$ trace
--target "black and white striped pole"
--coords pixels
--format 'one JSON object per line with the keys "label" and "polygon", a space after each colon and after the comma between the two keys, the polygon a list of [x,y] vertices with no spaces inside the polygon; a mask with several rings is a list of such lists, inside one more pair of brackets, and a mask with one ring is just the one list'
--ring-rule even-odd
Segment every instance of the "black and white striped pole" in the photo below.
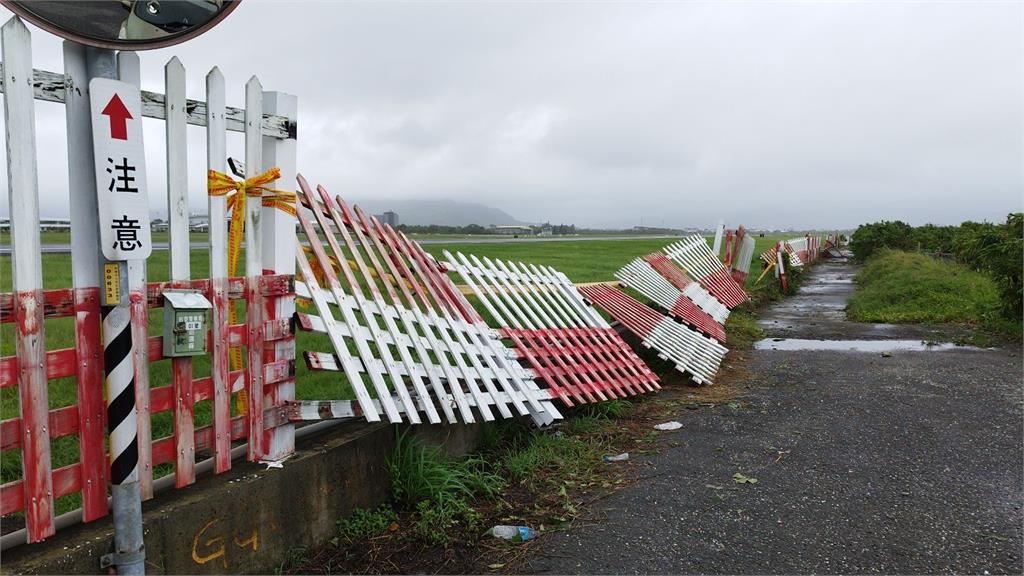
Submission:
{"label": "black and white striped pole", "polygon": [[[140,488],[139,489],[138,445],[133,346],[131,324],[131,311],[126,290],[119,305],[102,307],[102,337],[104,350],[105,384],[110,454],[110,477],[112,496],[112,515],[114,526],[114,551],[100,562],[104,567],[115,566],[118,574],[144,574],[144,554]],[[126,268],[122,262],[120,268]]]}

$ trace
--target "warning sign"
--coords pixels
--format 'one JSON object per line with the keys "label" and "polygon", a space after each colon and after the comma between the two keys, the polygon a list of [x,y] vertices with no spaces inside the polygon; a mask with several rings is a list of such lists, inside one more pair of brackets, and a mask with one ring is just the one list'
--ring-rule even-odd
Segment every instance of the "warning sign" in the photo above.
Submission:
{"label": "warning sign", "polygon": [[109,260],[116,261],[146,259],[152,251],[144,153],[140,94],[139,89],[130,84],[105,78],[94,78],[89,83],[100,231],[103,255]]}

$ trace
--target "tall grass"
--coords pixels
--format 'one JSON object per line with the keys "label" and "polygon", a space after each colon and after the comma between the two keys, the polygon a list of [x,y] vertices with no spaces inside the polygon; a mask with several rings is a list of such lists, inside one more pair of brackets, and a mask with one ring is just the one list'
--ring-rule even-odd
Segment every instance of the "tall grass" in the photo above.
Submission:
{"label": "tall grass", "polygon": [[944,323],[948,322],[991,325],[1000,318],[998,288],[988,275],[973,271],[958,263],[936,259],[922,254],[882,249],[863,267],[856,277],[858,289],[848,302],[847,313],[849,318],[860,321],[897,323]]}
{"label": "tall grass", "polygon": [[387,462],[392,481],[392,496],[396,503],[407,508],[414,508],[420,501],[429,500],[437,502],[457,498],[470,498],[477,495],[491,497],[497,495],[504,486],[504,479],[488,470],[486,463],[478,457],[471,457],[461,460],[449,459],[440,447],[426,444],[407,430],[398,432],[395,446]]}

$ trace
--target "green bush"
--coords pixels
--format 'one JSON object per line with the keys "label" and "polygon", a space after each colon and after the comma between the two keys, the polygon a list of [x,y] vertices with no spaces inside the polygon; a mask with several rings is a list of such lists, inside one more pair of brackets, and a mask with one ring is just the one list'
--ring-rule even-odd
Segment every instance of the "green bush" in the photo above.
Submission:
{"label": "green bush", "polygon": [[878,251],[885,248],[900,250],[915,250],[915,243],[914,228],[901,221],[883,221],[870,224],[860,225],[851,237],[849,246],[857,260],[865,261]]}
{"label": "green bush", "polygon": [[435,545],[446,546],[451,542],[453,533],[457,532],[467,534],[479,533],[481,529],[480,522],[481,516],[463,497],[442,495],[438,500],[425,500],[418,503],[416,507],[418,517],[414,525],[415,532],[422,538]]}
{"label": "green bush", "polygon": [[1024,314],[1022,307],[1024,296],[1022,277],[1024,254],[1024,213],[1011,213],[1004,224],[998,225],[982,223],[965,222],[960,228],[955,240],[955,251],[958,260],[975,270],[986,272],[994,279],[999,289],[1003,311],[1009,319],[1020,320]]}
{"label": "green bush", "polygon": [[955,241],[960,228],[956,226],[938,226],[931,224],[928,224],[914,228],[913,239],[916,249],[928,252],[951,253],[955,251]]}
{"label": "green bush", "polygon": [[852,235],[849,246],[859,261],[866,261],[882,249],[952,253],[958,262],[972,269],[989,275],[998,288],[1003,318],[1010,320],[1021,320],[1024,315],[1024,283],[1021,278],[1024,267],[1024,213],[1010,213],[1004,224],[965,222],[958,226],[937,226],[929,224],[915,228],[899,221],[892,222],[886,221],[862,225]]}

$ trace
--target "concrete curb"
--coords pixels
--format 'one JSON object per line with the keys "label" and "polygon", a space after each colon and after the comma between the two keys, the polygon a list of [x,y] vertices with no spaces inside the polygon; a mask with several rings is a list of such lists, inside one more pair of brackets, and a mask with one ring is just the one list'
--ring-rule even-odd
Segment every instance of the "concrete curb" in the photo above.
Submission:
{"label": "concrete curb", "polygon": [[[237,463],[229,473],[205,479],[185,489],[169,491],[145,503],[144,516],[147,574],[273,573],[293,551],[322,545],[336,535],[336,520],[361,507],[374,507],[387,500],[390,484],[385,461],[394,445],[396,426],[353,422],[305,440],[279,470],[256,464]],[[75,526],[42,543],[21,546],[4,552],[2,574],[99,574],[99,557],[108,551],[112,535],[110,518]],[[414,426],[413,433],[425,441],[441,445],[450,455],[461,455],[477,447],[482,429],[480,425]]]}

